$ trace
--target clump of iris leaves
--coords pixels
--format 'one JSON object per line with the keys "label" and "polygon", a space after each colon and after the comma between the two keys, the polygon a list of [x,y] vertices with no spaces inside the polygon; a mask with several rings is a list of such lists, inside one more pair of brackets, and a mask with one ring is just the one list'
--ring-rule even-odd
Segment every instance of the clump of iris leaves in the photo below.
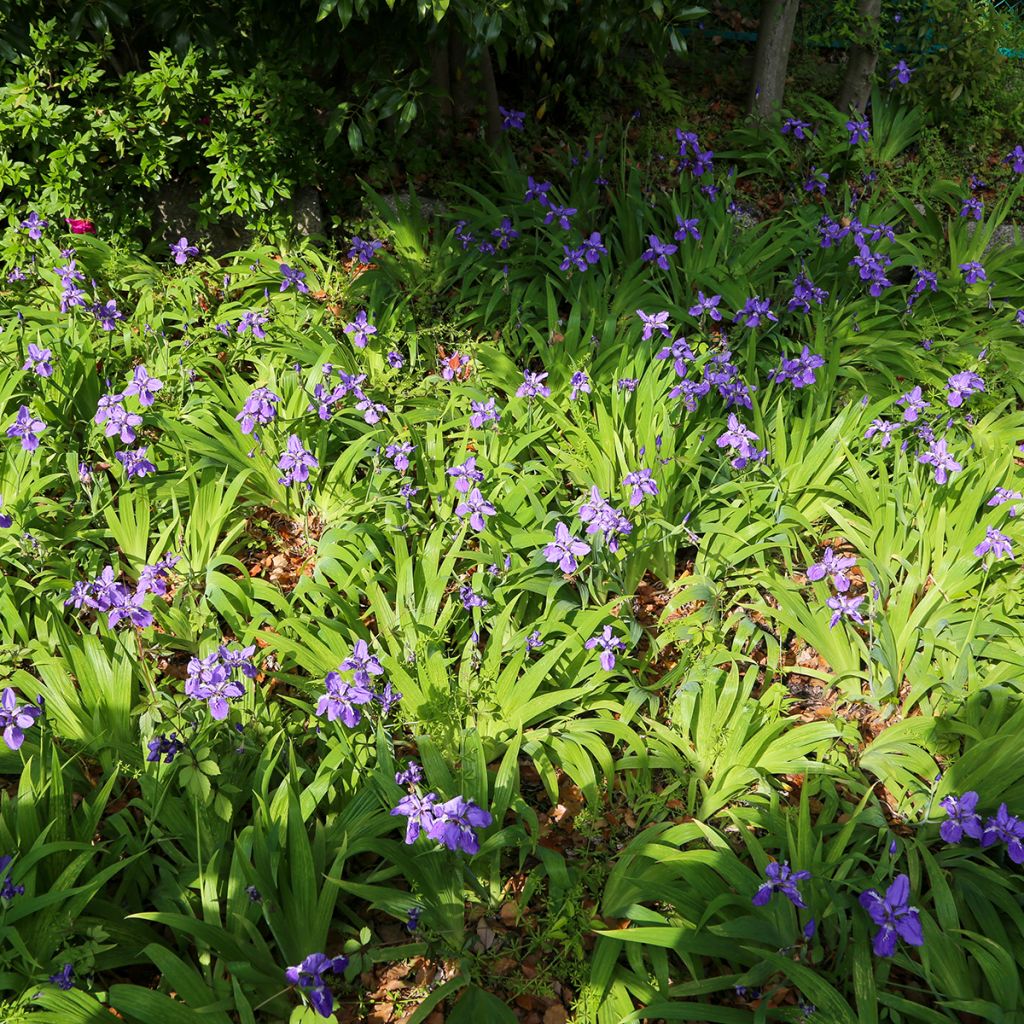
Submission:
{"label": "clump of iris leaves", "polygon": [[[886,169],[921,127],[895,91],[877,95],[863,124],[822,105],[786,121],[740,129],[714,147],[681,125],[674,160],[650,165],[593,139],[527,164],[505,145],[458,209],[435,215],[369,193],[372,228],[340,254],[259,246],[217,258],[182,238],[154,258],[112,249],[84,210],[69,224],[15,210],[4,238],[0,396],[0,682],[3,686],[0,925],[4,1019],[83,1024],[110,1020],[227,1023],[359,1018],[373,966],[425,956],[440,969],[402,992],[409,1018],[516,1020],[507,999],[568,984],[574,1022],[651,1020],[1012,1021],[1022,1014],[1024,767],[1019,751],[1024,620],[1019,582],[1024,313],[1021,259],[997,231],[1022,188],[1023,153],[1009,154],[997,183],[928,181],[912,196],[885,189]],[[744,210],[745,178],[787,182],[782,210],[761,221]],[[546,953],[532,983],[495,968],[495,954]],[[581,844],[547,816],[575,788]],[[495,920],[515,892],[517,923],[480,942],[477,919]]]}

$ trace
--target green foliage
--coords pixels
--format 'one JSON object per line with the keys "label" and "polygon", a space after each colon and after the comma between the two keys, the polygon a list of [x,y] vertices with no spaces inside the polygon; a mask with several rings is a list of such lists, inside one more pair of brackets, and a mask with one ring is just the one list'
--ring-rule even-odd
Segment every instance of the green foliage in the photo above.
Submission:
{"label": "green foliage", "polygon": [[324,102],[323,93],[282,60],[267,58],[241,73],[192,49],[179,58],[168,49],[154,51],[140,70],[112,75],[113,41],[108,34],[95,42],[75,37],[64,24],[51,20],[31,23],[28,46],[11,60],[7,78],[0,87],[0,183],[13,207],[31,206],[53,217],[92,217],[126,232],[149,225],[152,205],[138,202],[139,195],[155,196],[160,186],[172,180],[191,180],[201,198],[199,213],[204,223],[231,214],[265,229],[283,226],[280,208],[298,186],[316,179],[319,148],[308,130],[308,109]]}
{"label": "green foliage", "polygon": [[955,0],[932,0],[927,4],[891,4],[882,15],[889,22],[897,12],[901,20],[886,34],[892,53],[889,65],[902,58],[915,69],[907,91],[933,124],[939,125],[962,146],[976,150],[1000,135],[1014,144],[1024,121],[1024,80],[1018,60],[999,56],[1000,48],[1014,50],[1024,45],[1024,34],[1019,15],[999,4],[959,2]]}
{"label": "green foliage", "polygon": [[[12,856],[0,916],[5,1019],[96,1021],[112,1007],[127,1020],[309,1021],[310,987],[287,985],[283,972],[314,952],[349,958],[325,983],[351,1013],[369,1015],[367,977],[391,961],[444,963],[444,981],[408,987],[411,1018],[508,1019],[515,994],[547,999],[571,987],[577,1021],[798,1019],[809,1002],[828,1020],[892,1022],[1019,1016],[1024,891],[1011,844],[945,843],[943,799],[976,790],[983,818],[1023,809],[1021,603],[1014,561],[978,547],[994,528],[1019,552],[1018,499],[992,505],[998,487],[1020,491],[1023,281],[1012,250],[989,249],[1022,189],[1004,189],[969,228],[956,182],[929,181],[912,197],[890,189],[890,165],[922,137],[919,117],[877,92],[870,143],[851,151],[843,114],[811,102],[817,132],[802,142],[762,124],[737,131],[718,154],[720,193],[673,166],[671,179],[608,136],[525,170],[508,147],[443,216],[367,191],[374,261],[265,245],[176,264],[50,223],[32,240],[28,210],[11,211],[2,286],[0,506],[0,679],[33,721],[1,753],[0,854]],[[880,957],[860,896],[906,874],[926,940]],[[400,801],[469,800],[490,818],[444,843]],[[773,217],[757,224],[733,215],[760,176],[790,182]],[[807,872],[801,908],[781,894],[753,903],[771,861]],[[549,203],[576,209],[568,229],[525,194],[529,177],[550,182]],[[573,567],[548,551],[559,523],[588,545]],[[23,407],[45,423],[36,448],[9,431]],[[814,570],[826,552],[851,558],[845,581]],[[932,437],[942,438],[959,466],[937,480]],[[308,481],[286,477],[296,441],[312,459]],[[744,323],[751,298],[769,299],[776,318]],[[141,371],[162,381],[150,404],[131,382]],[[47,980],[69,962],[79,987],[64,993]],[[81,305],[65,294],[71,258],[85,288]],[[475,487],[490,506],[480,526],[465,510]],[[865,249],[881,262],[885,283],[863,277]],[[816,167],[831,175],[824,194],[801,186]],[[961,264],[981,261],[987,280],[967,286]],[[746,454],[729,438],[742,424],[757,437]],[[933,271],[937,289],[914,289],[915,267]],[[273,411],[247,423],[258,388]],[[222,705],[200,690],[232,679]],[[719,321],[693,303],[719,295]],[[354,344],[360,311],[377,330]],[[819,290],[801,307],[797,274]],[[449,473],[471,457],[482,479]],[[136,619],[110,615],[134,594]],[[153,469],[130,473],[131,453],[146,456]],[[661,269],[652,248],[678,242]],[[112,395],[130,418],[109,424]],[[31,372],[46,348],[52,373]],[[663,311],[666,335],[643,322]],[[415,761],[421,781],[398,782]]]}

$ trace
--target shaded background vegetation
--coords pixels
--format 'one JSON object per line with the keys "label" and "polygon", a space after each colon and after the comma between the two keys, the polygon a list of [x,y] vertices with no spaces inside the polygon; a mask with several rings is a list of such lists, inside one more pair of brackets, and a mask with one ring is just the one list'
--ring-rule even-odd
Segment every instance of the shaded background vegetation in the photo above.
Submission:
{"label": "shaded background vegetation", "polygon": [[[746,110],[761,4],[754,0],[696,7],[671,0],[525,0],[504,4],[459,0],[305,0],[294,4],[93,0],[39,3],[14,0],[0,17],[0,182],[10,211],[34,207],[44,215],[104,218],[107,234],[162,235],[177,228],[174,208],[192,208],[201,226],[220,220],[278,232],[291,224],[296,200],[322,208],[325,228],[346,219],[359,195],[357,174],[384,188],[427,176],[436,191],[458,165],[472,164],[500,141],[499,104],[528,111],[532,141],[550,131],[597,131],[642,109],[646,123],[667,125],[687,116],[715,134]],[[927,111],[924,153],[943,172],[1019,134],[1024,84],[1016,59],[999,56],[998,48],[1017,45],[1020,23],[1015,13],[983,2],[884,3],[877,20],[865,20],[861,4],[845,0],[835,5],[805,3],[796,14],[786,103],[817,96],[837,100],[850,44],[866,40],[881,52],[880,68],[907,57],[916,69],[909,95]]]}

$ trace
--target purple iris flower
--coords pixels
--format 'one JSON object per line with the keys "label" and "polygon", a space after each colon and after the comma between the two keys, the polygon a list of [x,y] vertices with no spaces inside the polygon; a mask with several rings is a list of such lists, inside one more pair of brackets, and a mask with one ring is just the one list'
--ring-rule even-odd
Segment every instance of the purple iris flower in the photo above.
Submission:
{"label": "purple iris flower", "polygon": [[870,137],[870,126],[867,119],[858,119],[852,118],[846,122],[845,127],[850,134],[849,141],[849,145],[856,145],[860,143],[869,141]]}
{"label": "purple iris flower", "polygon": [[777,322],[778,317],[770,310],[770,299],[761,299],[758,295],[748,298],[743,308],[734,316],[734,322],[741,322],[749,328],[755,328],[761,325],[762,321]]}
{"label": "purple iris flower", "polygon": [[129,412],[121,403],[122,396],[116,396],[117,400],[99,408],[96,415],[96,422],[100,422],[100,416],[105,421],[104,432],[106,437],[119,436],[123,443],[134,443],[136,436],[134,428],[141,425],[143,421],[140,415]]}
{"label": "purple iris flower", "polygon": [[743,469],[749,461],[759,461],[768,455],[766,451],[759,452],[751,442],[759,439],[758,435],[754,433],[738,420],[737,415],[730,413],[728,420],[727,429],[716,440],[717,447],[727,448],[738,453],[731,461],[732,468]]}
{"label": "purple iris flower", "polygon": [[560,227],[564,230],[568,231],[571,227],[571,223],[570,218],[578,212],[577,208],[565,207],[549,203],[543,223],[547,225],[557,220]]}
{"label": "purple iris flower", "polygon": [[470,611],[474,608],[480,608],[487,607],[488,603],[487,599],[475,592],[471,583],[460,587],[459,596],[465,610]]}
{"label": "purple iris flower", "polygon": [[616,653],[627,650],[624,642],[614,635],[612,626],[606,625],[601,633],[594,636],[587,640],[584,645],[585,649],[590,650],[600,646],[602,652],[600,656],[600,664],[605,671],[612,671],[616,663]]}
{"label": "purple iris flower", "polygon": [[699,229],[699,218],[689,218],[685,219],[676,214],[677,229],[673,236],[676,241],[683,242],[689,237],[699,241],[703,239]]}
{"label": "purple iris flower", "polygon": [[377,327],[368,322],[366,310],[360,310],[353,321],[345,325],[343,329],[346,334],[350,335],[355,346],[364,349],[370,336],[377,333]]}
{"label": "purple iris flower", "polygon": [[454,512],[461,519],[468,514],[470,518],[470,526],[477,531],[483,531],[486,527],[486,517],[496,513],[495,507],[483,497],[479,489],[474,487],[466,499],[457,505]]}
{"label": "purple iris flower", "polygon": [[808,133],[812,127],[810,123],[804,121],[796,118],[791,117],[784,120],[781,129],[783,135],[792,133],[794,138],[800,141],[805,141],[809,138]]}
{"label": "purple iris flower", "polygon": [[332,959],[319,952],[310,954],[298,965],[288,967],[285,972],[285,979],[290,985],[297,986],[306,992],[314,1009],[321,1017],[328,1018],[333,1015],[333,996],[323,975],[329,971],[335,974],[342,974],[349,964],[347,956],[341,955]]}
{"label": "purple iris flower", "polygon": [[897,64],[890,69],[890,74],[889,79],[891,88],[897,84],[905,85],[909,83],[914,69],[910,68],[904,60],[900,60]]}
{"label": "purple iris flower", "polygon": [[930,403],[924,400],[922,396],[922,390],[920,386],[917,386],[909,392],[902,395],[896,404],[904,406],[903,418],[904,422],[915,422],[918,418],[920,413],[926,408],[930,407]]}
{"label": "purple iris flower", "polygon": [[275,405],[281,401],[281,397],[264,387],[258,387],[252,391],[244,403],[242,411],[234,418],[241,423],[241,430],[243,434],[251,434],[256,426],[271,422],[276,415]]}
{"label": "purple iris flower", "polygon": [[47,378],[51,377],[53,373],[52,358],[52,350],[40,348],[34,343],[29,343],[27,357],[21,368],[24,371],[31,371],[40,377]]}
{"label": "purple iris flower", "polygon": [[859,902],[879,929],[873,940],[873,950],[877,956],[888,957],[894,955],[898,938],[911,945],[920,946],[925,943],[917,909],[909,905],[910,888],[908,876],[900,873],[888,888],[883,899],[874,888],[859,895]]}
{"label": "purple iris flower", "polygon": [[117,580],[112,567],[108,564],[92,583],[84,585],[86,589],[83,603],[88,607],[103,612],[108,611],[118,599],[119,591],[122,586]]}
{"label": "purple iris flower", "polygon": [[959,797],[952,795],[947,796],[940,803],[940,807],[948,814],[948,819],[940,825],[940,836],[946,843],[958,844],[965,835],[978,840],[982,839],[983,831],[980,819],[976,811],[979,795],[974,791],[968,791]]}
{"label": "purple iris flower", "polygon": [[352,653],[339,665],[339,671],[353,671],[355,683],[368,686],[372,683],[371,677],[383,674],[383,669],[377,657],[370,652],[366,641],[361,639],[355,642]]}
{"label": "purple iris flower", "polygon": [[934,466],[934,475],[936,483],[941,485],[946,483],[950,474],[962,470],[962,465],[958,462],[947,452],[947,441],[943,438],[931,442],[928,451],[918,455],[918,463]]}
{"label": "purple iris flower", "polygon": [[949,406],[955,408],[961,406],[965,398],[976,393],[985,391],[985,384],[983,379],[977,374],[970,371],[963,371],[948,377],[949,394],[946,400]]}
{"label": "purple iris flower", "polygon": [[408,794],[390,811],[390,816],[407,816],[407,821],[404,842],[409,845],[413,845],[423,829],[427,831],[433,822],[434,811],[437,804],[437,797],[435,793],[430,792],[424,795],[413,793]]}
{"label": "purple iris flower", "polygon": [[238,334],[243,334],[250,330],[254,337],[263,339],[267,336],[262,326],[269,322],[267,317],[255,311],[247,311],[243,315],[236,329]]}
{"label": "purple iris flower", "polygon": [[[13,520],[11,516],[1,513],[0,514],[0,528],[6,529],[12,527]],[[3,496],[0,494],[0,508],[3,508]]]}
{"label": "purple iris flower", "polygon": [[118,585],[113,592],[113,597],[108,612],[108,627],[113,628],[123,621],[127,621],[137,628],[146,628],[153,624],[153,614],[142,606],[147,592],[139,587],[133,592],[123,585]]}
{"label": "purple iris flower", "polygon": [[44,421],[35,418],[27,406],[22,405],[19,409],[13,424],[8,427],[6,432],[7,436],[20,438],[22,450],[33,451],[39,447],[39,436],[46,428]]}
{"label": "purple iris flower", "polygon": [[722,320],[722,315],[717,308],[721,300],[721,295],[705,296],[703,292],[699,290],[697,303],[688,310],[689,315],[702,317],[706,314],[714,321],[718,322]]}
{"label": "purple iris flower", "polygon": [[823,196],[827,193],[827,184],[830,178],[830,174],[825,171],[820,171],[817,167],[812,166],[809,173],[809,177],[804,181],[803,190],[808,193],[817,192]]}
{"label": "purple iris flower", "polygon": [[826,600],[826,605],[832,612],[829,625],[832,630],[841,620],[846,619],[863,625],[863,618],[859,611],[859,607],[865,599],[864,595],[857,597],[850,597],[840,593]]}
{"label": "purple iris flower", "polygon": [[860,279],[869,282],[869,293],[876,297],[880,296],[885,288],[891,286],[892,282],[886,275],[886,270],[893,260],[886,254],[873,252],[865,245],[861,244],[857,256],[850,260],[850,265],[858,266]]}
{"label": "purple iris flower", "polygon": [[347,255],[349,259],[354,260],[364,265],[372,263],[376,252],[384,246],[384,242],[380,240],[363,240],[357,234],[351,238],[351,247]]}
{"label": "purple iris flower", "polygon": [[492,230],[491,234],[497,241],[498,248],[502,250],[507,250],[511,241],[520,237],[520,232],[514,229],[510,218],[506,216],[502,218],[499,227]]}
{"label": "purple iris flower", "polygon": [[152,406],[155,400],[155,393],[163,389],[163,382],[156,378],[149,376],[144,366],[140,365],[134,368],[132,380],[128,384],[123,392],[123,396],[137,395],[141,406],[147,407]]}
{"label": "purple iris flower", "polygon": [[469,421],[470,428],[481,429],[485,423],[499,423],[502,415],[496,408],[496,401],[493,397],[483,402],[471,400],[471,415]]}
{"label": "purple iris flower", "polygon": [[177,243],[169,246],[171,254],[174,258],[175,265],[183,265],[187,263],[189,259],[198,255],[199,251],[198,247],[189,243],[187,238],[182,236]]}
{"label": "purple iris flower", "polygon": [[375,424],[389,411],[387,406],[381,403],[375,403],[364,395],[359,402],[356,403],[356,410],[362,412],[364,420],[367,424]]}
{"label": "purple iris flower", "polygon": [[319,697],[316,712],[317,717],[326,714],[328,721],[341,720],[347,727],[352,728],[359,724],[361,716],[358,706],[371,702],[374,694],[367,686],[357,680],[351,683],[342,680],[339,672],[329,672],[325,678],[325,693]]}
{"label": "purple iris flower", "polygon": [[838,592],[845,593],[851,584],[846,571],[856,564],[856,557],[837,555],[830,546],[825,548],[820,561],[809,566],[805,573],[809,581],[818,581],[828,576]]}
{"label": "purple iris flower", "polygon": [[464,494],[470,491],[474,482],[483,482],[484,478],[483,472],[476,468],[476,457],[470,456],[464,463],[455,465],[446,469],[446,474],[453,477],[456,491]]}
{"label": "purple iris flower", "polygon": [[959,216],[965,219],[970,218],[979,221],[982,219],[984,208],[983,202],[978,197],[970,196],[963,200]]}
{"label": "purple iris flower", "polygon": [[688,363],[695,358],[694,353],[684,338],[679,338],[672,341],[670,345],[663,348],[656,354],[656,359],[662,360],[670,358],[674,360],[674,369],[679,377],[685,377],[688,371]]}
{"label": "purple iris flower", "polygon": [[[991,499],[987,502],[987,506],[994,507],[1013,501],[1024,501],[1024,494],[1018,491],[1012,490],[1002,487],[997,487]],[[1018,510],[1018,506],[1011,506],[1009,513],[1011,517],[1016,517]]]}
{"label": "purple iris flower", "polygon": [[602,237],[599,232],[595,231],[588,237],[584,239],[579,249],[584,259],[588,265],[593,265],[597,263],[602,255],[607,255],[607,249],[602,242]]}
{"label": "purple iris flower", "polygon": [[823,216],[819,222],[817,230],[821,237],[820,248],[826,248],[837,246],[850,232],[850,228],[844,226],[827,216]]}
{"label": "purple iris flower", "polygon": [[[143,593],[150,592],[160,595],[167,594],[167,580],[173,567],[181,560],[180,556],[169,555],[154,564],[143,566],[139,574],[137,590]],[[221,655],[225,652],[226,648],[220,647]],[[254,650],[254,647],[248,649],[250,653]]]}
{"label": "purple iris flower", "polygon": [[824,357],[811,353],[807,345],[804,345],[801,354],[794,359],[783,358],[778,368],[772,373],[770,380],[777,383],[789,380],[796,389],[816,384],[815,370],[825,365]]}
{"label": "purple iris flower", "polygon": [[153,737],[146,745],[150,752],[145,756],[145,760],[152,763],[158,761],[163,757],[165,765],[172,764],[176,755],[181,751],[183,744],[177,737],[178,733],[172,732],[169,736],[165,733]]}
{"label": "purple iris flower", "polygon": [[127,479],[143,478],[147,475],[156,471],[156,466],[145,457],[149,446],[142,446],[136,450],[116,451],[115,456],[125,469]]}
{"label": "purple iris flower", "polygon": [[465,369],[472,362],[469,355],[454,351],[450,357],[440,358],[439,362],[441,366],[441,378],[449,382],[460,376],[464,379],[468,378],[470,371]]}
{"label": "purple iris flower", "polygon": [[793,905],[799,908],[805,908],[806,904],[796,884],[811,877],[811,873],[806,870],[793,872],[787,862],[769,862],[765,870],[767,881],[761,885],[752,899],[753,906],[765,906],[776,892],[780,893],[788,898]]}
{"label": "purple iris flower", "polygon": [[[251,679],[256,678],[256,668],[251,659],[255,652],[255,644],[245,647],[229,648],[224,645],[219,646],[217,656],[229,670],[238,670],[244,675]],[[181,559],[175,558],[175,562]]]}
{"label": "purple iris flower", "polygon": [[538,373],[528,370],[523,370],[524,381],[517,389],[516,396],[531,399],[538,397],[550,398],[550,388],[542,383],[548,377],[548,373]]}
{"label": "purple iris flower", "polygon": [[985,537],[974,549],[974,554],[979,558],[991,553],[996,560],[1003,558],[1014,559],[1012,545],[1009,537],[992,527],[987,527]]}
{"label": "purple iris flower", "polygon": [[0,882],[0,900],[7,902],[12,900],[17,896],[24,895],[25,889],[24,885],[14,885],[11,872],[8,869],[13,860],[12,855],[4,855],[0,857],[0,873],[3,873]]}
{"label": "purple iris flower", "polygon": [[532,176],[528,176],[528,185],[523,202],[526,203],[536,200],[543,206],[547,206],[549,202],[547,195],[552,186],[550,182],[536,182]]}
{"label": "purple iris flower", "polygon": [[282,280],[279,289],[280,292],[285,292],[293,283],[296,287],[298,292],[302,294],[306,294],[310,291],[305,281],[305,272],[291,267],[281,262],[279,268],[282,276]]}
{"label": "purple iris flower", "polygon": [[525,121],[525,112],[505,108],[499,105],[498,109],[502,119],[502,131],[517,130],[523,130]]}
{"label": "purple iris flower", "polygon": [[632,488],[629,503],[632,508],[640,505],[646,496],[656,496],[660,493],[657,484],[653,479],[653,469],[643,468],[634,472],[628,473],[624,478],[622,486]]}
{"label": "purple iris flower", "polygon": [[385,447],[385,456],[393,461],[395,468],[404,474],[409,468],[410,464],[408,456],[415,450],[416,446],[406,442],[395,442]]}
{"label": "purple iris flower", "polygon": [[668,325],[669,311],[661,311],[650,315],[638,308],[636,312],[643,325],[642,341],[651,340],[654,332],[659,332],[666,338],[671,338],[671,330]]}
{"label": "purple iris flower", "polygon": [[308,451],[304,447],[300,438],[292,433],[289,437],[286,447],[279,460],[277,467],[285,471],[283,476],[277,481],[285,486],[289,486],[294,482],[307,482],[310,468],[317,468],[319,464],[317,459]]}
{"label": "purple iris flower", "polygon": [[937,274],[924,268],[914,267],[912,269],[915,275],[913,287],[907,302],[907,308],[910,309],[920,296],[927,290],[934,292],[938,291]]}
{"label": "purple iris flower", "polygon": [[794,294],[788,303],[788,309],[792,312],[800,311],[806,313],[811,313],[811,303],[821,306],[829,296],[829,291],[819,287],[805,274],[801,272],[794,278],[793,285]]}
{"label": "purple iris flower", "polygon": [[455,229],[455,237],[460,243],[463,250],[467,252],[470,246],[476,241],[476,237],[470,231],[466,230],[467,221],[461,220],[456,222]]}
{"label": "purple iris flower", "polygon": [[591,394],[591,388],[590,381],[586,372],[582,370],[577,370],[572,375],[570,382],[571,387],[570,400],[575,401],[579,398],[580,394]]}
{"label": "purple iris flower", "polygon": [[65,963],[60,971],[48,977],[49,982],[54,985],[59,989],[65,991],[70,991],[74,986],[75,974],[73,964],[69,963]]}
{"label": "purple iris flower", "polygon": [[[24,741],[24,731],[32,726],[41,713],[40,708],[32,704],[18,705],[16,692],[8,686],[0,696],[0,728],[4,742],[9,749],[18,750]],[[2,864],[0,870],[7,866]]]}
{"label": "purple iris flower", "polygon": [[567,245],[563,245],[563,259],[558,268],[563,271],[568,271],[574,266],[582,272],[586,272],[588,266],[585,253],[582,247],[571,247]]}
{"label": "purple iris flower", "polygon": [[70,261],[65,265],[52,268],[60,279],[63,286],[67,287],[71,285],[76,281],[85,281],[84,274],[77,268],[75,259],[73,255],[73,250],[68,251],[72,254],[64,257]]}
{"label": "purple iris flower", "polygon": [[479,838],[474,830],[489,827],[493,821],[492,815],[478,806],[471,800],[466,800],[461,794],[446,802],[436,804],[431,811],[431,821],[425,828],[428,836],[454,852],[460,850],[469,855],[477,854],[479,847]]}
{"label": "purple iris flower", "polygon": [[106,331],[111,331],[115,330],[117,321],[124,319],[124,313],[118,310],[116,304],[116,300],[111,299],[104,303],[95,303],[90,309],[93,314],[99,322],[102,329]]}
{"label": "purple iris flower", "polygon": [[678,246],[671,243],[663,243],[656,234],[649,234],[648,239],[648,247],[642,254],[642,261],[647,262],[654,261],[658,267],[666,271],[670,268],[667,257],[672,255],[678,251]]}
{"label": "purple iris flower", "polygon": [[49,222],[41,218],[36,211],[32,211],[25,220],[22,221],[20,226],[27,230],[29,238],[33,240],[40,240],[42,233],[42,229],[48,226]]}
{"label": "purple iris flower", "polygon": [[424,780],[424,773],[422,767],[414,761],[410,761],[406,769],[398,771],[395,775],[395,782],[399,785],[416,785],[420,783]]}
{"label": "purple iris flower", "polygon": [[996,815],[987,820],[984,827],[981,840],[981,847],[986,848],[999,841],[1006,842],[1009,858],[1016,864],[1024,863],[1024,823],[1015,816],[1008,813],[1006,803],[1001,803]]}
{"label": "purple iris flower", "polygon": [[958,265],[963,275],[965,284],[972,285],[978,282],[984,282],[988,280],[984,267],[979,261],[972,261]]}
{"label": "purple iris flower", "polygon": [[618,549],[618,534],[628,535],[632,530],[632,524],[614,507],[602,497],[596,485],[591,488],[591,498],[582,504],[578,513],[581,521],[586,525],[586,534],[602,533],[609,548],[614,554]]}
{"label": "purple iris flower", "polygon": [[219,662],[215,653],[205,659],[191,658],[188,667],[189,674],[185,686],[185,694],[194,699],[206,701],[212,718],[218,721],[224,720],[230,712],[229,700],[244,696],[245,690],[241,682],[234,680],[230,669]]}
{"label": "purple iris flower", "polygon": [[591,546],[571,534],[566,524],[558,522],[555,529],[554,541],[546,546],[544,550],[545,558],[549,563],[557,563],[562,572],[566,574],[574,573],[578,566],[578,558],[585,556],[591,551]]}
{"label": "purple iris flower", "polygon": [[72,283],[66,283],[61,296],[60,312],[65,313],[74,306],[84,307],[88,306],[84,291]]}
{"label": "purple iris flower", "polygon": [[1012,170],[1018,174],[1024,174],[1024,148],[1019,143],[1003,160],[1003,162],[1012,164]]}

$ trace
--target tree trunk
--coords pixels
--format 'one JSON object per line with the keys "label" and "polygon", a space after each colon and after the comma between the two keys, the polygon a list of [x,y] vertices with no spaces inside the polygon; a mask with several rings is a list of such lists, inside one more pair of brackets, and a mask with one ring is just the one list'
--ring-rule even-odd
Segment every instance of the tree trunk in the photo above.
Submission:
{"label": "tree trunk", "polygon": [[846,73],[837,103],[838,109],[844,113],[854,111],[862,115],[869,99],[878,57],[875,41],[881,10],[881,0],[859,0],[857,12],[861,21],[859,39],[850,49]]}
{"label": "tree trunk", "polygon": [[496,145],[502,134],[502,119],[499,109],[498,94],[492,60],[489,49],[486,45],[482,43],[480,61],[486,104],[486,140],[490,146]]}
{"label": "tree trunk", "polygon": [[753,79],[748,104],[748,113],[769,117],[782,103],[785,86],[785,80],[799,0],[763,0],[755,55]]}

